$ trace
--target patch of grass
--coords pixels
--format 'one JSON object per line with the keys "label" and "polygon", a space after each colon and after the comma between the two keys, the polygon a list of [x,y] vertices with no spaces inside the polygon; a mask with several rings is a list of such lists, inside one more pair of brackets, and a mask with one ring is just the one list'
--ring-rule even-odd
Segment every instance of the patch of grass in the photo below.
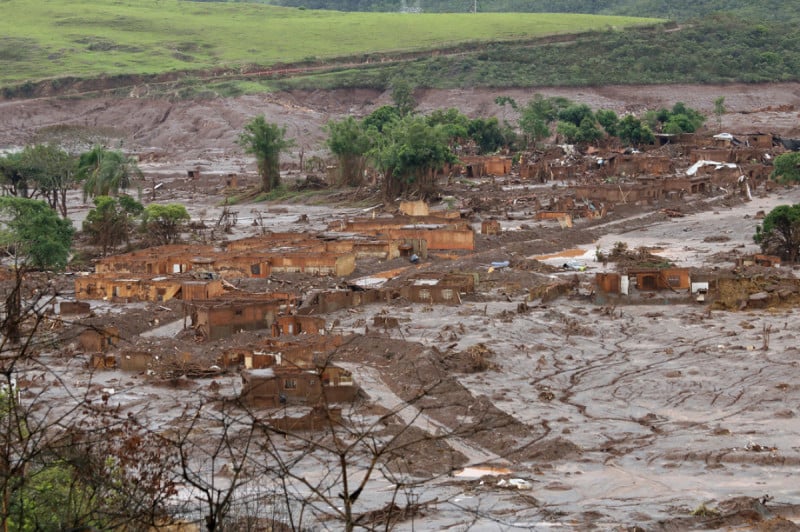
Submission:
{"label": "patch of grass", "polygon": [[691,515],[695,517],[709,518],[718,517],[720,516],[720,512],[717,510],[707,506],[704,503],[699,505],[696,509],[691,512]]}
{"label": "patch of grass", "polygon": [[450,46],[467,41],[511,41],[561,33],[577,33],[610,26],[621,27],[657,23],[655,19],[585,15],[496,13],[475,15],[455,14],[350,13],[293,9],[248,3],[208,3],[198,6],[176,0],[160,0],[154,3],[99,0],[50,0],[44,3],[25,0],[4,0],[0,27],[0,85],[10,85],[25,81],[71,76],[89,77],[125,74],[155,74],[164,72],[297,62],[312,58],[319,60],[377,52],[427,50]]}

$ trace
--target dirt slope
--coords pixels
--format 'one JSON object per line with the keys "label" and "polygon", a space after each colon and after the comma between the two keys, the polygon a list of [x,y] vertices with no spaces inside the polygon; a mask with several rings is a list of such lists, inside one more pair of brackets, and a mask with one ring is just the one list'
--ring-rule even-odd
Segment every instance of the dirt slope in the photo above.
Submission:
{"label": "dirt slope", "polygon": [[[65,128],[97,130],[118,137],[126,150],[164,152],[166,158],[181,162],[200,158],[214,160],[227,157],[239,151],[234,142],[244,123],[262,112],[271,121],[286,125],[288,136],[297,139],[296,156],[302,147],[306,154],[323,154],[325,134],[322,129],[326,121],[347,115],[364,116],[380,105],[391,103],[389,93],[363,89],[329,91],[299,91],[223,99],[171,101],[130,97],[121,99],[107,97],[88,99],[48,98],[0,102],[0,147],[23,145],[35,141],[42,131]],[[713,100],[723,95],[728,113],[723,117],[722,130],[737,132],[763,131],[800,136],[800,83],[752,85],[737,84],[727,85],[614,86],[587,88],[539,88],[500,90],[478,89],[450,90],[421,90],[417,92],[418,110],[424,112],[438,108],[455,107],[470,116],[497,116],[502,120],[504,111],[493,102],[498,95],[510,96],[523,103],[535,93],[563,96],[596,108],[610,108],[620,112],[637,112],[681,101],[706,113],[710,117],[707,126],[717,129],[713,115]],[[512,122],[517,119],[509,111],[504,117]]]}

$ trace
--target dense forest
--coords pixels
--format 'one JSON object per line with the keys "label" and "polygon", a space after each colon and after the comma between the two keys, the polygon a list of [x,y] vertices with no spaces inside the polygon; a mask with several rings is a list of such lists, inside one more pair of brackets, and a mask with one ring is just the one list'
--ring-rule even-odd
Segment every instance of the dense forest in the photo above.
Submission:
{"label": "dense forest", "polygon": [[345,11],[410,11],[433,12],[471,12],[477,7],[477,12],[551,12],[638,16],[665,18],[679,21],[721,13],[734,14],[749,19],[776,20],[798,19],[799,15],[796,3],[777,0],[763,0],[756,2],[749,0],[533,0],[261,0],[271,4],[312,9],[329,9]]}

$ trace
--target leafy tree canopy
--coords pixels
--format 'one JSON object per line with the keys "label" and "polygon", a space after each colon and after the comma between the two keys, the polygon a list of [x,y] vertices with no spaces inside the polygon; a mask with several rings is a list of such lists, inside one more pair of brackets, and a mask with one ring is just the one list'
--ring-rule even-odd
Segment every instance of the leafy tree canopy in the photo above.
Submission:
{"label": "leafy tree canopy", "polygon": [[775,158],[773,170],[770,175],[770,178],[782,183],[800,182],[800,152],[787,152]]}
{"label": "leafy tree canopy", "polygon": [[648,125],[644,123],[639,119],[632,115],[627,115],[617,124],[617,133],[620,139],[624,142],[636,145],[651,143],[655,140],[654,134]]}
{"label": "leafy tree canopy", "polygon": [[413,87],[406,79],[400,78],[396,78],[391,82],[392,98],[395,107],[401,117],[406,116],[412,113],[417,104],[413,92]]}
{"label": "leafy tree canopy", "polygon": [[766,215],[762,225],[757,227],[754,237],[755,242],[761,245],[762,251],[780,256],[785,260],[796,262],[800,253],[800,204],[793,205],[782,205],[775,208]]}
{"label": "leafy tree canopy", "polygon": [[190,216],[184,205],[176,203],[166,204],[161,204],[151,203],[145,207],[143,214],[143,228],[154,241],[158,244],[167,244],[172,243],[177,240],[184,225],[190,220]]}
{"label": "leafy tree canopy", "polygon": [[382,133],[387,126],[400,118],[400,115],[397,109],[393,106],[381,106],[374,111],[363,120],[363,124],[366,129],[375,129],[378,133]]}
{"label": "leafy tree canopy", "polygon": [[607,133],[611,136],[617,136],[618,132],[617,130],[619,119],[616,113],[612,110],[604,109],[600,109],[595,114],[597,120]]}
{"label": "leafy tree canopy", "polygon": [[649,126],[654,129],[670,134],[692,133],[698,130],[703,124],[706,118],[702,113],[688,107],[682,102],[677,102],[672,109],[661,108],[655,111],[649,111],[645,116]]}
{"label": "leafy tree canopy", "polygon": [[98,196],[94,198],[95,207],[89,211],[83,223],[83,230],[90,238],[93,244],[101,246],[103,255],[123,242],[128,242],[133,228],[133,219],[143,213],[144,208],[141,203],[129,196],[123,195],[116,198],[105,196]]}
{"label": "leafy tree canopy", "polygon": [[253,155],[256,159],[258,170],[262,183],[262,191],[267,192],[280,186],[280,154],[294,145],[294,140],[286,138],[286,128],[273,123],[268,123],[263,114],[255,118],[245,125],[244,130],[239,136],[238,144],[243,147],[246,153]]}
{"label": "leafy tree canopy", "polygon": [[558,119],[562,121],[566,121],[578,126],[587,118],[594,121],[595,117],[590,107],[586,104],[582,104],[572,103],[558,112]]}
{"label": "leafy tree canopy", "polygon": [[549,124],[556,120],[560,111],[571,103],[568,99],[559,97],[548,98],[538,93],[521,109],[519,124],[521,130],[526,137],[529,144],[538,142],[550,136],[551,133]]}
{"label": "leafy tree canopy", "polygon": [[31,199],[5,196],[0,198],[0,243],[13,255],[17,265],[22,267],[42,269],[63,269],[68,261],[74,230],[70,221],[59,217],[45,202]]}
{"label": "leafy tree canopy", "polygon": [[434,179],[433,172],[447,163],[455,162],[456,158],[450,150],[446,131],[442,125],[431,126],[424,117],[410,116],[392,124],[386,131],[379,143],[370,153],[376,165],[384,174],[384,194],[389,198],[397,195],[412,194],[428,195],[434,191]]}
{"label": "leafy tree canopy", "polygon": [[125,156],[121,151],[109,150],[101,146],[95,146],[91,150],[80,155],[78,160],[77,179],[83,182],[84,198],[102,195],[115,195],[121,190],[125,190],[130,186],[132,179],[142,178],[142,173],[133,157]]}
{"label": "leafy tree canopy", "polygon": [[346,185],[357,185],[361,183],[365,165],[365,157],[373,143],[372,137],[368,133],[363,124],[355,120],[351,115],[340,121],[330,121],[325,125],[329,135],[327,141],[328,147],[338,160],[339,164],[339,184]]}

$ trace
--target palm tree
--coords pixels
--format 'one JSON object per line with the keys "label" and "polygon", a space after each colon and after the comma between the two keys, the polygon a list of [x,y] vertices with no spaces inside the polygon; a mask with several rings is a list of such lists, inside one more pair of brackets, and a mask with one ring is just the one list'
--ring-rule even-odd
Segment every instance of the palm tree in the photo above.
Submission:
{"label": "palm tree", "polygon": [[122,152],[109,150],[101,146],[95,146],[89,151],[82,154],[79,159],[77,178],[83,182],[84,201],[87,197],[116,195],[119,191],[129,188],[132,178],[142,178],[142,172],[138,167],[134,158],[125,156]]}

